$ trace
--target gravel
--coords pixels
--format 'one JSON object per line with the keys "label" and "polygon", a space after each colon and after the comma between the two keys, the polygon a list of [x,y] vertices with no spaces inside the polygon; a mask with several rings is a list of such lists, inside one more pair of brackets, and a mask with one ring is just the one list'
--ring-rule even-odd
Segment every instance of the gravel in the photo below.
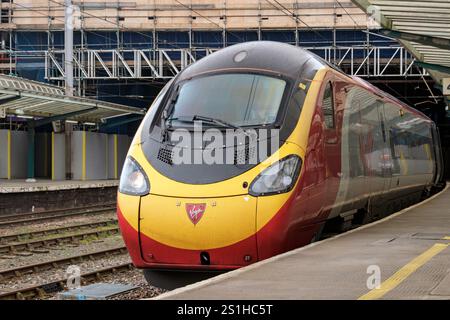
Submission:
{"label": "gravel", "polygon": [[144,277],[142,270],[134,269],[129,271],[109,276],[109,278],[105,278],[104,282],[113,283],[131,284],[139,288],[108,298],[108,300],[133,300],[149,298],[155,297],[167,291],[166,290],[151,286],[148,284]]}
{"label": "gravel", "polygon": [[[167,291],[166,290],[159,288],[151,286],[147,283],[143,275],[142,271],[134,268],[132,270],[120,272],[119,273],[104,275],[102,281],[98,282],[104,283],[125,284],[132,285],[137,288],[114,296],[108,297],[107,300],[135,300],[151,298],[155,297]],[[57,300],[57,293],[54,293],[47,296],[44,300]]]}
{"label": "gravel", "polygon": [[66,218],[53,221],[34,222],[33,224],[23,225],[24,226],[18,225],[12,227],[4,226],[0,227],[0,236],[5,236],[11,234],[22,233],[34,231],[38,231],[71,225],[74,225],[93,222],[93,223],[115,218],[117,217],[116,213],[113,211],[105,213],[91,216],[84,216],[66,217]]}
{"label": "gravel", "polygon": [[55,247],[49,247],[51,248],[48,253],[35,253],[29,256],[17,256],[12,259],[0,259],[0,270],[8,269],[16,267],[28,265],[72,256],[79,255],[102,250],[110,249],[124,245],[122,237],[119,235],[114,235],[100,240],[96,240],[76,245],[63,245]]}
{"label": "gravel", "polygon": [[[64,244],[59,246],[47,248],[49,252],[38,253],[34,253],[28,256],[8,254],[12,259],[4,259],[0,257],[0,270],[2,270],[79,255],[119,247],[124,245],[121,235],[114,235],[97,240],[83,241],[75,245],[71,244]],[[136,289],[108,298],[114,300],[130,300],[148,298],[154,297],[166,291],[149,285],[145,279],[141,270],[133,269],[112,274],[108,274],[104,275],[101,282],[108,283],[113,283],[130,284],[136,286]],[[11,234],[39,231],[60,227],[85,223],[92,223],[114,218],[116,218],[116,213],[112,211],[107,213],[91,216],[68,217],[64,219],[53,221],[36,222],[28,225],[19,225],[11,227],[0,227],[0,236]],[[66,278],[67,265],[49,270],[36,272],[23,275],[19,278],[0,281],[0,291],[7,291],[32,286]],[[129,254],[121,254],[93,260],[85,261],[76,263],[81,268],[81,273],[85,273],[104,268],[125,263],[130,262]],[[56,293],[45,298],[54,300],[57,296]],[[42,237],[36,237],[37,240]]]}
{"label": "gravel", "polygon": [[[63,279],[66,279],[68,275],[66,274],[67,266],[53,269],[24,275],[19,278],[15,278],[4,282],[0,282],[0,290],[15,289],[23,288],[33,286]],[[123,255],[112,256],[96,260],[91,260],[80,262],[73,264],[79,267],[81,273],[84,273],[113,266],[131,262],[128,254],[121,254]]]}

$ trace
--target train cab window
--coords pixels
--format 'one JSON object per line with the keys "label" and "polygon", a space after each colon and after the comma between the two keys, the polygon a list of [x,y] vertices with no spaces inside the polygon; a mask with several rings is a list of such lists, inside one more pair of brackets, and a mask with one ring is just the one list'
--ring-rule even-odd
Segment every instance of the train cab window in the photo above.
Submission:
{"label": "train cab window", "polygon": [[282,100],[287,84],[284,80],[268,76],[255,74],[235,73],[219,74],[195,78],[185,82],[181,87],[174,104],[169,118],[171,125],[178,124],[185,125],[188,121],[196,116],[200,116],[212,118],[224,121],[236,126],[263,126],[273,124],[276,120],[282,105]]}
{"label": "train cab window", "polygon": [[325,89],[323,99],[322,106],[324,117],[325,124],[327,128],[334,128],[335,125],[334,120],[334,105],[333,92],[333,88],[331,84],[331,82],[328,82]]}

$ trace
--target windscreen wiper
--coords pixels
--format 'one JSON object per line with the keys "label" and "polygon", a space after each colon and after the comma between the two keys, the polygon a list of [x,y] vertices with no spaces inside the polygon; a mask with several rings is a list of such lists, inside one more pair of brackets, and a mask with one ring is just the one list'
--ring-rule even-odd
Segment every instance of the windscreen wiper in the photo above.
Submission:
{"label": "windscreen wiper", "polygon": [[241,127],[230,123],[223,120],[217,119],[215,118],[198,115],[194,115],[192,119],[193,121],[198,120],[215,124],[221,126],[221,127],[232,128],[244,131],[245,133],[245,130]]}
{"label": "windscreen wiper", "polygon": [[166,124],[166,122],[172,111],[179,97],[180,85],[178,85],[175,91],[175,95],[171,100],[169,105],[168,108],[163,109],[161,117],[161,134],[162,140],[164,143],[168,137],[168,128]]}
{"label": "windscreen wiper", "polygon": [[180,92],[180,85],[178,85],[173,95],[167,108],[163,110],[162,119],[162,121],[166,121],[172,112],[175,105],[177,103]]}
{"label": "windscreen wiper", "polygon": [[198,115],[194,115],[192,118],[182,117],[167,118],[168,123],[170,120],[170,123],[168,127],[171,127],[171,122],[173,121],[177,121],[187,123],[192,123],[197,120],[199,120],[203,122],[206,122],[218,125],[225,128],[232,128],[236,130],[240,130],[242,131],[244,135],[249,136],[251,135],[247,132],[246,132],[244,128],[230,123],[226,121],[214,118]]}

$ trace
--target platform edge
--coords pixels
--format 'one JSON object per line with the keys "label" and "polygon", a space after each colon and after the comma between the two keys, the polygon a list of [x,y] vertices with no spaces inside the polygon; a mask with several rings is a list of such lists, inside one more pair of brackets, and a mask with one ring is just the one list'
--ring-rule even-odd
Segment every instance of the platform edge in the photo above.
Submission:
{"label": "platform edge", "polygon": [[176,295],[200,288],[226,280],[258,268],[272,262],[277,261],[298,253],[323,244],[339,238],[347,236],[353,233],[367,229],[390,220],[427,203],[443,194],[449,188],[449,184],[447,182],[446,185],[442,190],[430,197],[418,203],[403,209],[384,218],[362,226],[326,239],[318,242],[315,242],[303,247],[295,249],[267,259],[239,269],[231,271],[221,275],[189,285],[164,293],[156,297],[143,300],[159,300],[169,298]]}

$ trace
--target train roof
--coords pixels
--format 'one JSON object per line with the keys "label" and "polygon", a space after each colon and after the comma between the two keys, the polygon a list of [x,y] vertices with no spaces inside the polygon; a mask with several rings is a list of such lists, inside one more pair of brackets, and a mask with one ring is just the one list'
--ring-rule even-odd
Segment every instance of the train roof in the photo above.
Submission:
{"label": "train roof", "polygon": [[349,81],[359,85],[374,93],[399,105],[413,113],[420,115],[428,119],[424,114],[402,102],[396,98],[374,86],[368,82],[358,77],[351,77],[335,66],[329,63],[317,55],[303,48],[284,43],[271,41],[251,41],[230,46],[222,49],[202,59],[191,65],[178,75],[176,81],[182,81],[206,73],[218,71],[229,71],[236,70],[263,71],[278,74],[296,80],[301,75],[313,76],[315,72],[323,67],[329,67],[344,77]]}
{"label": "train roof", "polygon": [[188,79],[197,75],[218,70],[231,70],[236,69],[262,70],[270,72],[277,73],[296,80],[305,68],[309,68],[317,70],[324,66],[331,66],[325,61],[310,51],[284,43],[269,41],[252,41],[233,45],[220,50],[202,59],[185,69],[180,75],[179,80]]}

